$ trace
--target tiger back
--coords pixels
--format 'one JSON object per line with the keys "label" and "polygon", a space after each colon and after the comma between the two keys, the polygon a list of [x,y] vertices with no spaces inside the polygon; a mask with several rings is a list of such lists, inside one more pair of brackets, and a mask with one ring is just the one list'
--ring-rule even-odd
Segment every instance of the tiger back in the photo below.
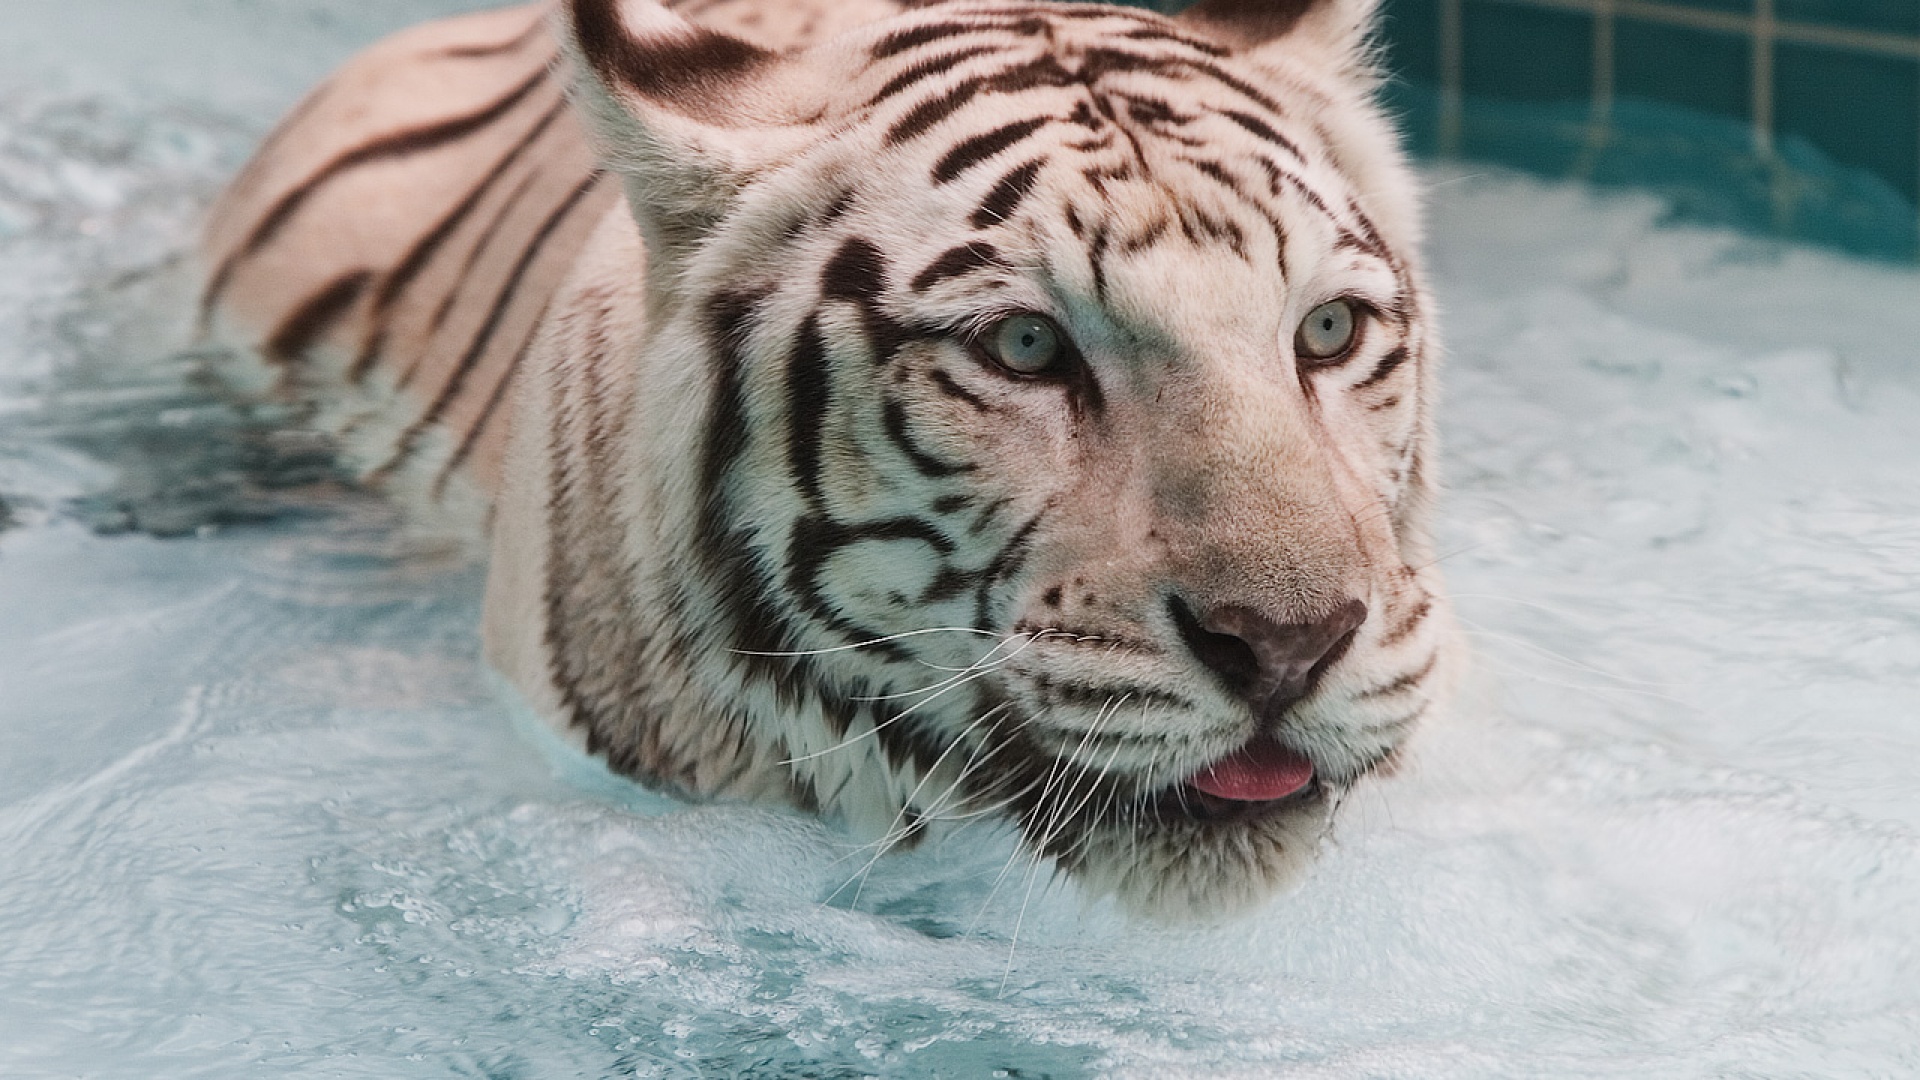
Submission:
{"label": "tiger back", "polygon": [[[595,227],[618,202],[619,184],[599,166],[567,95],[548,4],[532,4],[429,22],[369,48],[315,89],[281,122],[212,209],[204,240],[203,332],[251,345],[286,391],[323,406],[316,424],[342,440],[346,460],[362,475],[402,489],[412,503],[440,503],[462,494],[484,506],[498,485],[513,399],[512,383],[551,297]],[[704,19],[779,49],[893,12],[894,4],[879,2],[759,4],[741,0],[686,4]]]}
{"label": "tiger back", "polygon": [[307,98],[220,200],[208,233],[207,326],[253,347],[282,392],[302,397],[367,478],[486,529],[492,548],[484,631],[489,659],[537,710],[627,775],[682,795],[779,801],[839,818],[887,847],[982,818],[1009,822],[1033,855],[1142,912],[1220,912],[1257,902],[1308,864],[1345,793],[1391,770],[1444,699],[1459,652],[1427,536],[1435,447],[1430,416],[1438,351],[1419,268],[1415,188],[1373,94],[1368,0],[1205,0],[1178,19],[1103,5],[971,0],[924,4],[574,0],[437,22],[376,45]]}

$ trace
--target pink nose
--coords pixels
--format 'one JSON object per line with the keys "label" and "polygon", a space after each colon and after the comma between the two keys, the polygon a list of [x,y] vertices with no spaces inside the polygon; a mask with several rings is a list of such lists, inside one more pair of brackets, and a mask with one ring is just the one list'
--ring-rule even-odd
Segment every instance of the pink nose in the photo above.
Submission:
{"label": "pink nose", "polygon": [[1310,694],[1325,671],[1343,654],[1368,614],[1366,604],[1354,598],[1335,605],[1327,614],[1308,622],[1280,623],[1248,607],[1233,605],[1213,608],[1196,617],[1178,597],[1168,603],[1176,626],[1190,652],[1233,693],[1247,701],[1264,724],[1276,723],[1287,709]]}

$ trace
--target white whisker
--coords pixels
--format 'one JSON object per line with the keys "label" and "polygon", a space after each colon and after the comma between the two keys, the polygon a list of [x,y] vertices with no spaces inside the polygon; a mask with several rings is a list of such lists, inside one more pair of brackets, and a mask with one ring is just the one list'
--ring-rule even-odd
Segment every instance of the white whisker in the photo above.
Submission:
{"label": "white whisker", "polygon": [[1001,637],[1001,635],[974,627],[955,626],[928,628],[894,634],[861,642],[809,650],[779,651],[767,651],[732,649],[727,651],[737,655],[769,657],[801,657],[821,655],[863,649],[903,639],[932,634],[947,633],[964,633],[990,637]]}

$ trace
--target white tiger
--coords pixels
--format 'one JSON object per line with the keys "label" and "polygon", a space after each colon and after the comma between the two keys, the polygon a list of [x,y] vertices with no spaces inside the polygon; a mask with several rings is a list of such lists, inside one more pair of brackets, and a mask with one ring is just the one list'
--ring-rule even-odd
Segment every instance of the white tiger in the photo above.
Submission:
{"label": "white tiger", "polygon": [[1426,534],[1436,449],[1430,423],[1437,352],[1419,267],[1416,189],[1378,105],[1367,39],[1371,0],[1207,0],[1179,18],[1091,4],[956,0],[950,3],[577,0],[435,22],[375,46],[314,92],[271,138],[217,206],[208,234],[208,324],[257,347],[292,391],[313,396],[361,470],[424,503],[481,507],[493,547],[484,627],[488,657],[543,712],[626,775],[690,796],[789,800],[900,844],[938,822],[998,817],[1014,823],[1033,852],[1141,912],[1210,913],[1245,907],[1295,875],[1315,849],[1344,790],[1391,764],[1442,699],[1457,647]]}

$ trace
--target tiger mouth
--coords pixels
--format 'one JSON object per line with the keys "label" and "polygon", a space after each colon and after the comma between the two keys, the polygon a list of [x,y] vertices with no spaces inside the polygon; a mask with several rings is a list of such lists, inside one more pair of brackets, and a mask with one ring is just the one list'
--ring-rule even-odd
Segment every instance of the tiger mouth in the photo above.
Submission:
{"label": "tiger mouth", "polygon": [[1232,825],[1245,824],[1322,805],[1326,802],[1328,791],[1318,776],[1303,786],[1282,797],[1266,800],[1230,799],[1207,793],[1191,783],[1176,784],[1164,789],[1154,802],[1156,813],[1163,821],[1210,825]]}

